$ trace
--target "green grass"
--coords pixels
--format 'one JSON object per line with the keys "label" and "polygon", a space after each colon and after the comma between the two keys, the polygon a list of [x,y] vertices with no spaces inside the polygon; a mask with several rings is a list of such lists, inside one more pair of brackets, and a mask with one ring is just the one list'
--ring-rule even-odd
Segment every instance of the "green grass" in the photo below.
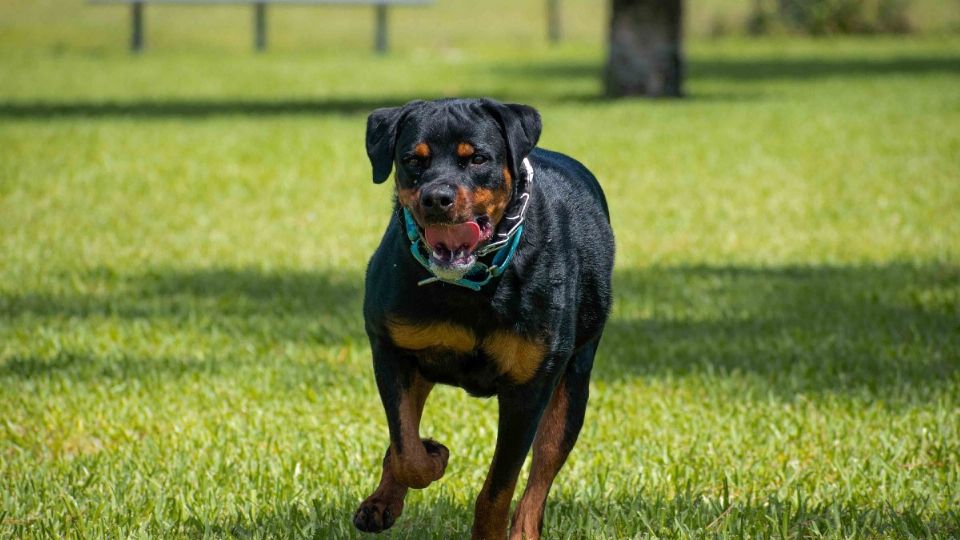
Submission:
{"label": "green grass", "polygon": [[[701,537],[951,538],[960,535],[960,126],[960,38],[948,35],[893,38],[690,42],[689,98],[681,101],[599,101],[602,13],[575,2],[571,40],[556,49],[542,43],[542,31],[510,16],[487,39],[458,1],[396,15],[395,53],[383,59],[369,55],[368,11],[291,10],[279,13],[276,49],[262,56],[249,53],[248,10],[156,9],[150,51],[138,58],[125,53],[123,9],[16,0],[0,5],[0,537],[356,537],[349,519],[357,503],[373,488],[387,438],[360,316],[363,268],[383,229],[390,203],[389,187],[371,185],[362,142],[365,115],[371,108],[417,97],[487,95],[534,104],[544,113],[543,146],[575,155],[596,172],[610,199],[618,247],[614,309],[597,362],[586,426],[547,506],[546,531],[550,538]],[[404,515],[387,538],[464,537],[495,441],[496,404],[441,387],[428,402],[423,430],[452,449],[447,476],[428,490],[411,492]],[[518,11],[536,17],[539,3]]]}

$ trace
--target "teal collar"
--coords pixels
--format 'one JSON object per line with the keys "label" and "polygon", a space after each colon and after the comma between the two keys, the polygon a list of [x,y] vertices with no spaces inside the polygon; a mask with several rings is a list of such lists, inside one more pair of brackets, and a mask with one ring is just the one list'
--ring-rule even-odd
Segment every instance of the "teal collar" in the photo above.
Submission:
{"label": "teal collar", "polygon": [[[403,213],[407,237],[411,244],[410,251],[415,260],[433,276],[417,282],[420,287],[437,281],[460,286],[479,292],[483,286],[503,274],[514,256],[522,235],[524,216],[529,203],[530,192],[532,187],[533,170],[527,158],[522,163],[525,175],[525,186],[517,199],[519,207],[516,215],[502,219],[515,222],[507,232],[498,234],[501,238],[476,251],[477,260],[459,279],[450,279],[441,277],[435,273],[429,262],[427,249],[411,213],[404,206]],[[496,252],[490,266],[478,260],[481,256]]]}

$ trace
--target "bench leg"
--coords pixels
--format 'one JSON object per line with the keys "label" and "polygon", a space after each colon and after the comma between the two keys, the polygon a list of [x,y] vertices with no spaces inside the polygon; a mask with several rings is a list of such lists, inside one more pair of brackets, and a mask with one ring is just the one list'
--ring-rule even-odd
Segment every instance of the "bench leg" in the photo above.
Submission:
{"label": "bench leg", "polygon": [[559,7],[560,0],[547,0],[548,39],[551,44],[559,43],[562,37],[561,22],[560,5]]}
{"label": "bench leg", "polygon": [[254,4],[254,25],[255,41],[254,46],[256,51],[260,52],[265,50],[267,46],[266,13],[266,5],[262,2],[258,2]]}
{"label": "bench leg", "polygon": [[384,4],[378,4],[375,8],[376,27],[375,30],[375,51],[379,54],[385,54],[388,49],[387,18],[387,6]]}
{"label": "bench leg", "polygon": [[131,4],[132,11],[131,14],[131,19],[132,27],[130,47],[132,52],[137,53],[141,52],[144,47],[143,16],[143,2],[135,2]]}

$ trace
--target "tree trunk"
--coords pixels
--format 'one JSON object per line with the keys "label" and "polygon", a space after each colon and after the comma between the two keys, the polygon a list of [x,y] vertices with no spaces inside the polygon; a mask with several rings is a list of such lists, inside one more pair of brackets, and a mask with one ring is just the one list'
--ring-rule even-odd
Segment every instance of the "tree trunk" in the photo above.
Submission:
{"label": "tree trunk", "polygon": [[681,45],[682,29],[682,0],[612,0],[609,53],[605,75],[606,92],[608,96],[678,97],[682,95],[683,62]]}

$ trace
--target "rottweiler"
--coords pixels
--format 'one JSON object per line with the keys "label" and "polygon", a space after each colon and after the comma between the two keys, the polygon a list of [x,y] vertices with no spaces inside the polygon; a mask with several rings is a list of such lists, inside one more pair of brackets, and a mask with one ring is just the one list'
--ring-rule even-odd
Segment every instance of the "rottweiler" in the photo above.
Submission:
{"label": "rottweiler", "polygon": [[475,397],[498,396],[499,416],[495,455],[475,504],[472,538],[505,538],[511,503],[521,466],[533,445],[531,475],[512,519],[511,538],[539,538],[547,495],[583,424],[592,365],[610,309],[614,242],[606,200],[598,181],[584,165],[561,153],[535,148],[542,130],[540,114],[532,107],[486,99],[443,99],[374,110],[367,120],[366,143],[374,183],[384,183],[395,168],[395,202],[389,225],[367,268],[363,309],[377,386],[386,414],[390,437],[378,488],[357,509],[352,521],[360,531],[378,532],[389,528],[401,514],[408,488],[424,488],[444,475],[450,453],[442,443],[420,437],[419,424],[426,399],[435,383],[459,386]]}

